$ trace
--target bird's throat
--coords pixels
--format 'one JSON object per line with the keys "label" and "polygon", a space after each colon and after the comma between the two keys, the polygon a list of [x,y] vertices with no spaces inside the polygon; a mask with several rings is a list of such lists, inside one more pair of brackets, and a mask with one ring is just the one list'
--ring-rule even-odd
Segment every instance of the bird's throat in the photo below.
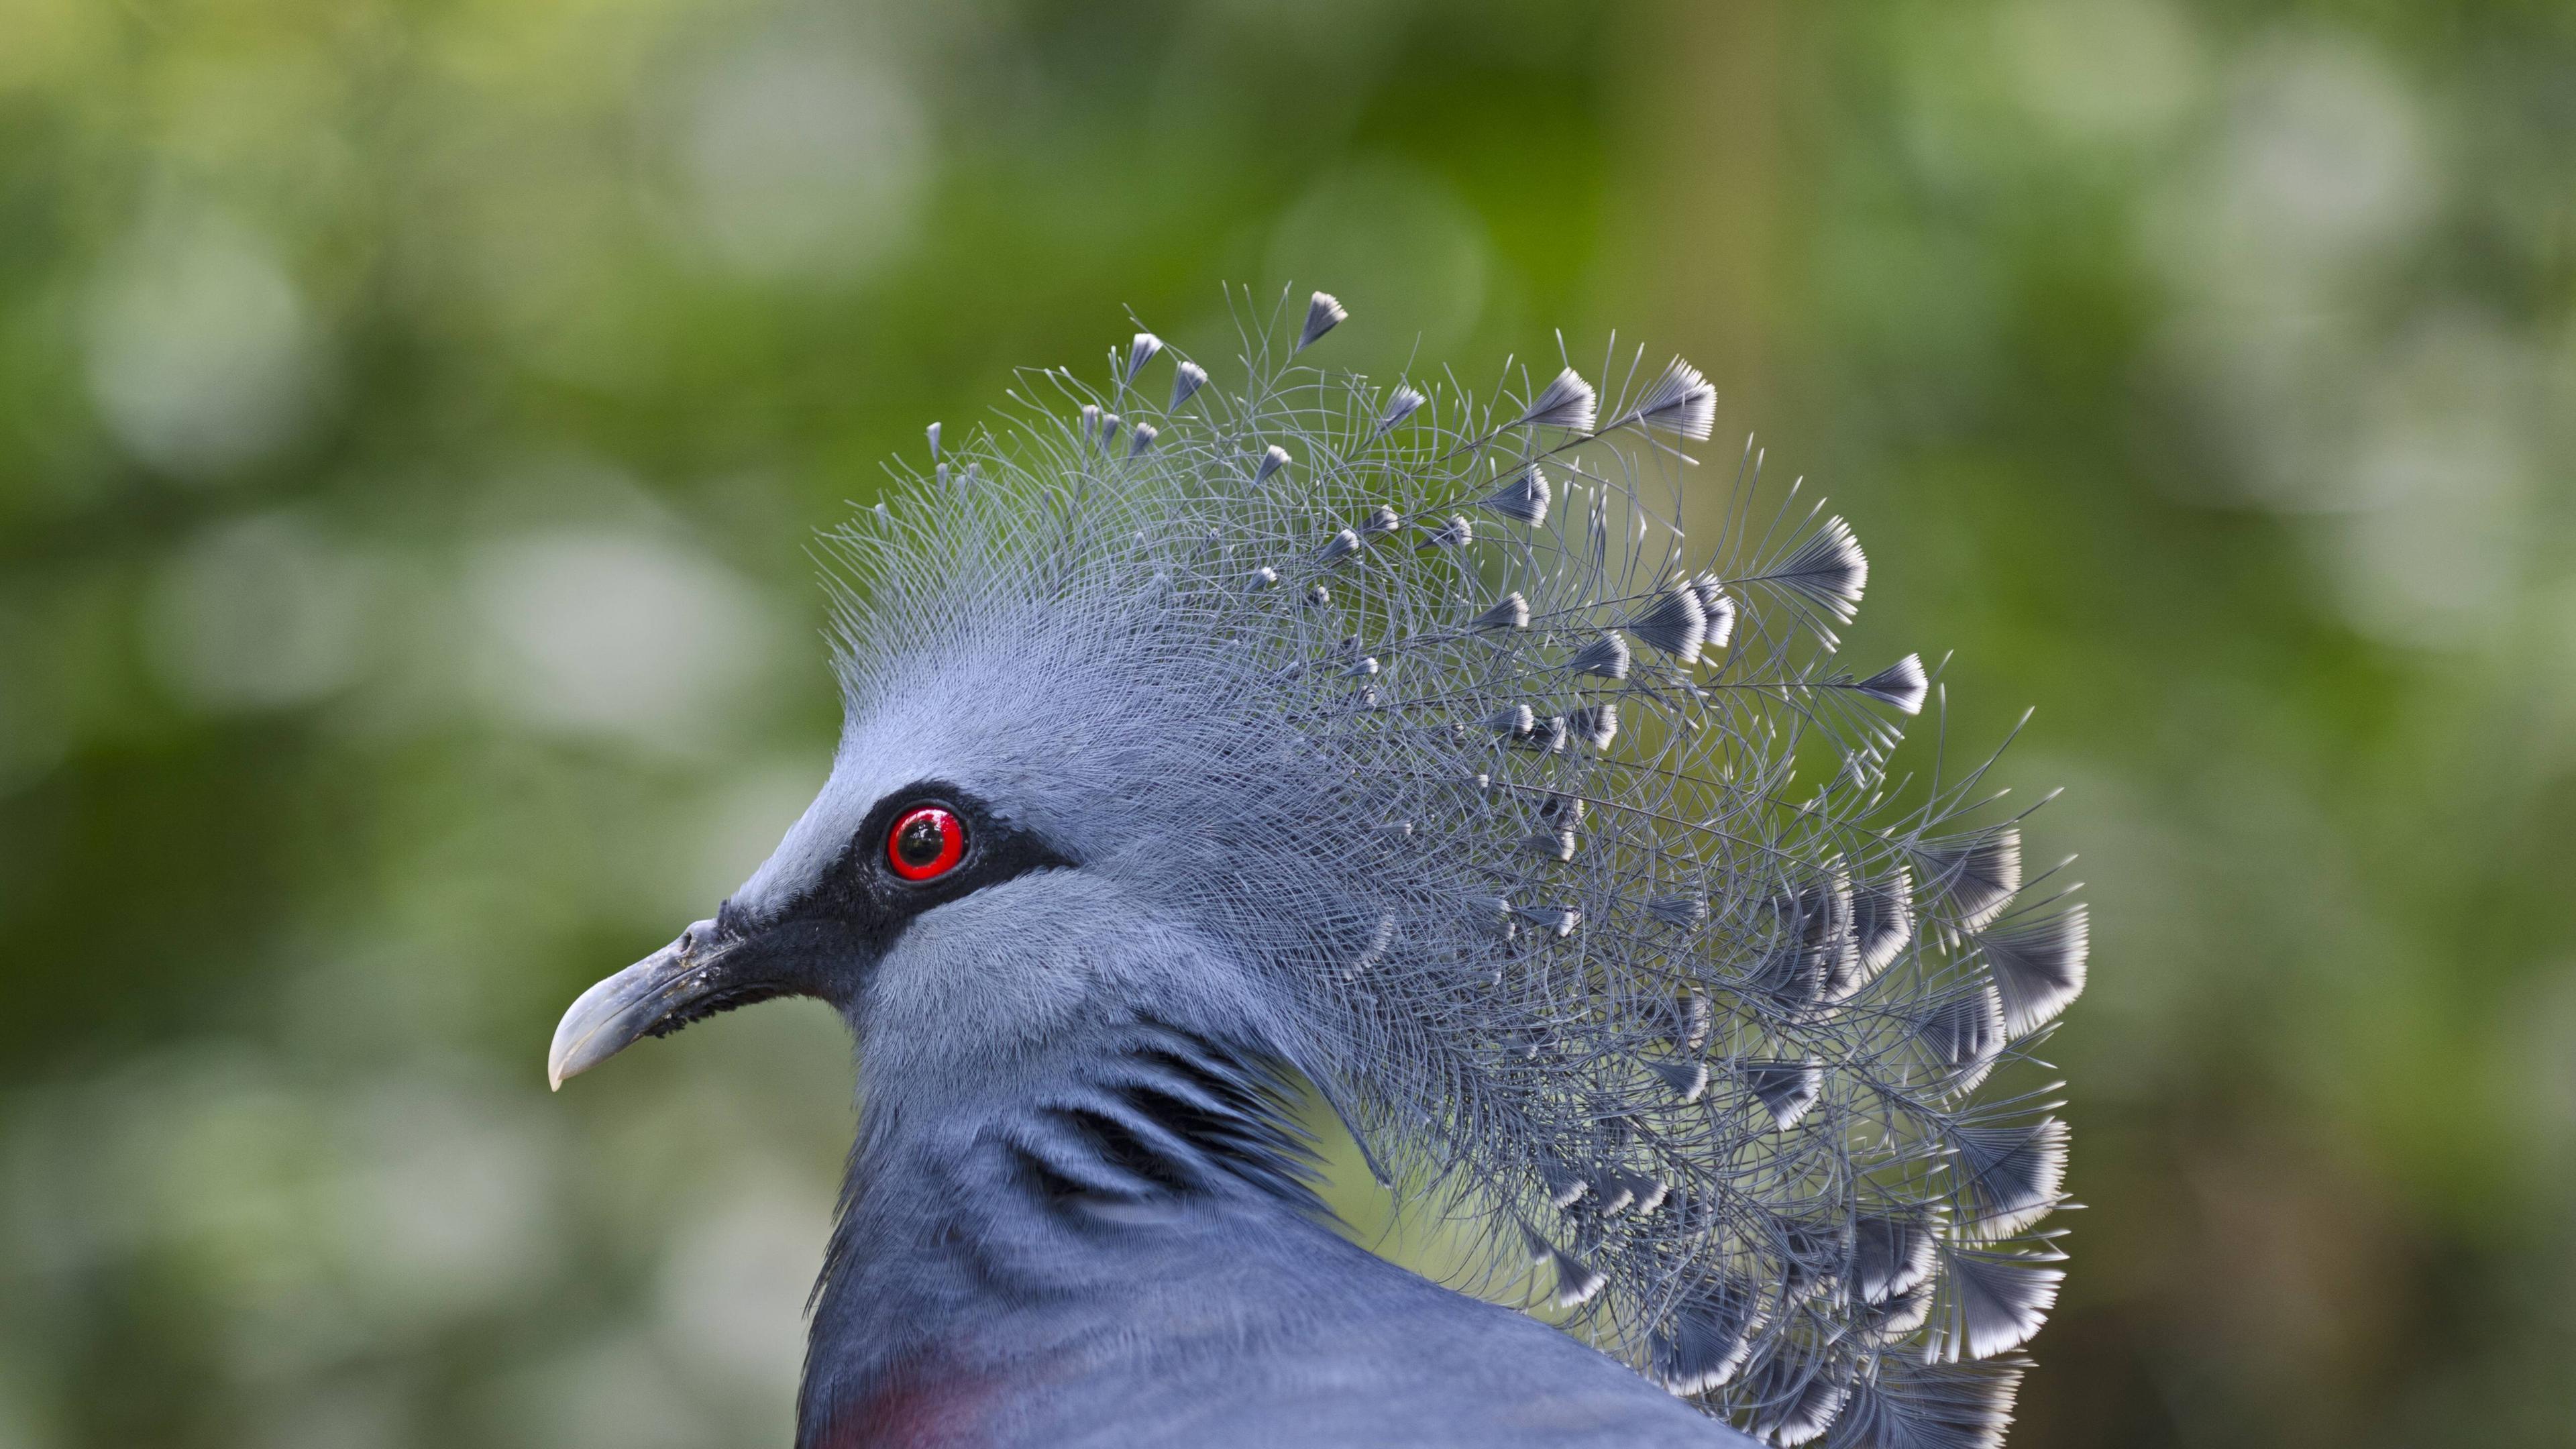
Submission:
{"label": "bird's throat", "polygon": [[1257,1057],[1156,1025],[1114,1028],[986,1093],[936,1103],[871,1086],[817,1297],[800,1411],[800,1448],[977,1443],[972,1427],[996,1365],[1009,1362],[1015,1385],[1080,1358],[1084,1346],[1050,1312],[1062,1305],[1111,1300],[1187,1245],[1248,1217],[1314,1231],[1326,1213],[1309,1184],[1311,1148],[1294,1122],[1288,1075]]}

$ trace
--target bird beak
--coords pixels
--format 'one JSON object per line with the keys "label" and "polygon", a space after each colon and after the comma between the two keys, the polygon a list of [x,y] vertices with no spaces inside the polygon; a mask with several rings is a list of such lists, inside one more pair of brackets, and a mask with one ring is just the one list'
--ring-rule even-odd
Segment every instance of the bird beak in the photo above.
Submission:
{"label": "bird beak", "polygon": [[548,1061],[549,1086],[558,1091],[565,1080],[600,1063],[641,1037],[661,1034],[744,999],[734,973],[723,969],[744,943],[738,938],[720,936],[713,921],[702,921],[685,930],[672,944],[590,987],[567,1009],[554,1034]]}

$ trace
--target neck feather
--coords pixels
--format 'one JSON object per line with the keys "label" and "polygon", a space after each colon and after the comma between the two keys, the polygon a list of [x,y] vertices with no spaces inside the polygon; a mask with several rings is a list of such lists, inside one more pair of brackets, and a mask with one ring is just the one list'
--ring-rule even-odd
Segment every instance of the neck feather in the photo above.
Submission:
{"label": "neck feather", "polygon": [[996,1074],[989,1090],[932,1103],[908,1099],[891,1083],[868,1083],[857,1142],[817,1295],[800,1415],[808,1426],[847,1419],[844,1410],[978,1352],[971,1340],[1011,1333],[1015,1315],[1115,1294],[1169,1239],[1223,1213],[1322,1221],[1329,1215],[1312,1187],[1313,1145],[1294,1121],[1292,1075],[1270,1058],[1161,1025],[1138,1023],[1093,1032],[1059,1051]]}

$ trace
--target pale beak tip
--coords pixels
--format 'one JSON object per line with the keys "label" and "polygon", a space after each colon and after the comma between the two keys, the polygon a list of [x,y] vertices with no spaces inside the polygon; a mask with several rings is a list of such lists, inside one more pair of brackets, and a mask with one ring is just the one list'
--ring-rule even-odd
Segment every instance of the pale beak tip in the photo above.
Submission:
{"label": "pale beak tip", "polygon": [[579,1074],[595,1063],[581,1059],[582,1050],[596,1033],[595,1029],[576,1031],[572,1030],[574,1023],[568,1018],[549,1051],[546,1072],[550,1092],[559,1092],[568,1079]]}
{"label": "pale beak tip", "polygon": [[[557,1025],[548,1053],[547,1074],[550,1092],[559,1092],[565,1081],[605,1061],[648,1031],[663,1014],[705,986],[707,960],[693,961],[685,952],[686,934],[680,941],[589,987],[573,1002]],[[700,923],[692,932],[712,929],[711,923]]]}

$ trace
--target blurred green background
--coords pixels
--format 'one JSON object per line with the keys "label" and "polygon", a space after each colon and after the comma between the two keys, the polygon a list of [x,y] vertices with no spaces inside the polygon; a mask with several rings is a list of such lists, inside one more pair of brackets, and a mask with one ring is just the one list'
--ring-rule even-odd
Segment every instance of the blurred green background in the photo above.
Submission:
{"label": "blurred green background", "polygon": [[2038,707],[2002,778],[2070,792],[2039,819],[2038,856],[2081,850],[2097,921],[2094,983],[2052,1048],[2073,1084],[2073,1277],[2024,1395],[2019,1446],[2576,1444],[2576,280],[2576,7],[2535,1],[2041,0],[1570,6],[1466,0],[870,4],[692,0],[0,0],[0,1303],[0,1446],[680,1446],[785,1443],[801,1320],[850,1123],[848,1049],[827,1011],[788,1005],[723,1017],[548,1097],[541,1056],[566,1001],[706,911],[760,859],[821,778],[835,720],[807,542],[877,490],[881,458],[994,403],[1016,364],[1090,363],[1140,319],[1219,366],[1232,354],[1221,281],[1326,286],[1352,305],[1336,363],[1494,362],[1622,337],[1696,359],[1722,388],[1721,442],[1750,430],[1850,515],[1877,564],[1855,649],[1949,651],[1953,738],[1980,746]]}

